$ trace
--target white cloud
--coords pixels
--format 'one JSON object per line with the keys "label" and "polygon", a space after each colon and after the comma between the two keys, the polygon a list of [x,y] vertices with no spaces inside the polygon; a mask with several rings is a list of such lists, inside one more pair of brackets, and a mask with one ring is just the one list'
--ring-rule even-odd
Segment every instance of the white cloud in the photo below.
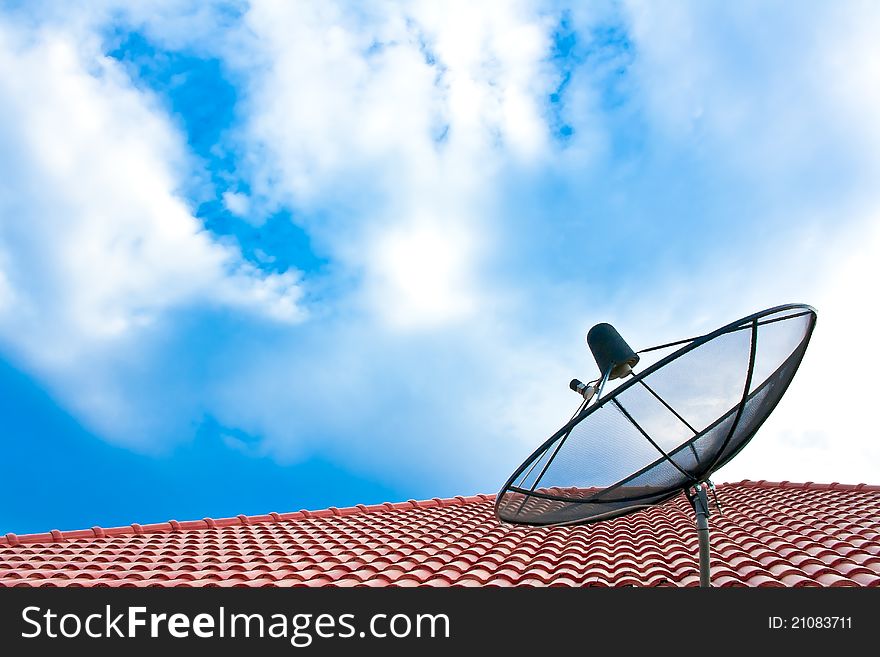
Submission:
{"label": "white cloud", "polygon": [[[707,244],[688,269],[670,267],[642,290],[632,289],[618,295],[632,305],[621,312],[645,344],[699,333],[756,310],[786,302],[807,302],[817,307],[820,320],[803,365],[787,395],[750,446],[720,472],[717,478],[875,482],[880,458],[872,409],[871,373],[880,363],[871,350],[872,332],[879,318],[870,300],[872,282],[880,278],[880,241],[877,230],[880,199],[875,182],[880,166],[878,138],[880,44],[867,36],[880,29],[880,13],[865,4],[859,12],[822,4],[808,11],[746,3],[710,11],[699,3],[680,3],[662,10],[652,3],[629,3],[639,58],[634,70],[652,127],[662,148],[688,146],[727,188],[707,207],[706,224],[739,211],[749,228],[745,239],[720,233],[718,245]],[[662,333],[657,340],[648,335],[648,325]]]}
{"label": "white cloud", "polygon": [[82,378],[101,378],[101,373],[92,371],[108,352],[137,344],[162,326],[167,312],[196,304],[234,307],[246,312],[287,321],[300,319],[299,288],[295,274],[266,276],[244,261],[234,248],[219,244],[203,229],[177,191],[189,165],[181,137],[149,96],[135,89],[114,63],[100,54],[94,38],[51,29],[28,33],[0,24],[0,144],[0,250],[5,303],[1,307],[0,338],[16,359],[52,381],[52,387],[92,423],[108,427],[112,394],[85,394]]}
{"label": "white cloud", "polygon": [[227,191],[222,194],[223,202],[227,209],[234,214],[241,217],[245,217],[248,215],[250,208],[250,204],[248,196],[244,194]]}
{"label": "white cloud", "polygon": [[[875,218],[879,99],[874,18],[830,11],[821,30],[806,11],[789,27],[790,12],[779,11],[764,31],[751,29],[765,19],[753,6],[719,16],[698,5],[631,5],[625,16],[633,44],[622,109],[603,106],[602,79],[628,63],[615,58],[596,76],[593,50],[574,70],[559,110],[576,131],[564,147],[553,140],[548,96],[562,80],[549,57],[557,11],[530,3],[377,3],[358,5],[254,1],[239,26],[216,33],[218,14],[163,2],[149,15],[133,8],[119,14],[165,44],[219,56],[239,85],[241,122],[230,133],[250,195],[224,194],[230,212],[260,216],[284,207],[329,261],[308,322],[274,333],[260,319],[298,320],[304,313],[296,274],[265,276],[203,230],[176,191],[191,171],[184,145],[161,110],[99,53],[96,34],[115,11],[61,13],[55,29],[18,40],[10,26],[0,33],[0,174],[0,311],[4,348],[49,382],[65,404],[105,435],[127,443],[187,439],[204,413],[260,439],[248,448],[286,461],[319,451],[354,469],[440,495],[492,488],[566,417],[577,400],[565,387],[571,376],[588,377],[593,367],[581,337],[592,322],[613,321],[634,346],[691,335],[780,301],[807,301],[820,308],[819,329],[796,384],[754,444],[723,472],[724,478],[876,480],[867,391],[842,430],[833,404],[816,405],[814,392],[836,368],[834,344],[874,318],[857,304],[867,280],[876,280],[877,239],[865,237]],[[707,215],[696,232],[733,215],[754,228],[754,240],[717,234],[711,243],[664,251],[663,232],[697,204]],[[600,257],[603,235],[639,231],[615,222],[650,216],[658,244],[610,263]],[[573,12],[580,44],[600,45],[592,28],[617,10]],[[540,181],[577,190],[561,214],[542,206],[559,200]],[[543,250],[501,252],[553,232],[559,237]],[[180,317],[207,307],[220,310],[195,329]],[[543,233],[522,220],[521,200],[537,207]],[[259,319],[251,334],[229,328],[245,314]],[[841,430],[858,463],[838,460]],[[624,207],[615,221],[601,216],[603,208]],[[679,199],[664,192],[677,184],[686,190]],[[563,255],[576,266],[556,268]]]}
{"label": "white cloud", "polygon": [[825,243],[825,257],[811,262],[785,263],[798,269],[816,268],[823,272],[819,283],[807,292],[818,313],[818,322],[804,361],[786,396],[762,429],[752,445],[725,468],[723,474],[726,479],[787,479],[791,481],[827,481],[831,479],[847,483],[876,482],[880,456],[880,430],[873,416],[876,393],[872,378],[880,366],[880,356],[873,347],[880,314],[871,294],[872,283],[880,278],[880,209],[875,209]]}
{"label": "white cloud", "polygon": [[439,320],[467,316],[474,312],[473,289],[467,283],[467,266],[473,247],[467,241],[467,236],[455,236],[448,227],[416,223],[416,225],[393,229],[381,238],[376,248],[374,268],[377,278],[373,292],[378,306],[388,306],[387,318],[397,327],[406,327],[423,323],[430,325]]}
{"label": "white cloud", "polygon": [[[242,136],[249,152],[260,152],[260,160],[253,163],[253,185],[258,195],[294,206],[299,219],[350,270],[362,272],[364,301],[378,315],[397,327],[438,325],[474,314],[486,292],[476,274],[496,226],[488,210],[498,170],[512,160],[535,167],[549,155],[549,133],[543,114],[546,97],[554,80],[546,61],[551,45],[549,20],[540,19],[526,4],[482,7],[467,3],[446,3],[376,4],[352,13],[336,3],[311,4],[255,2],[245,19],[255,38],[237,65],[249,74],[247,126]],[[320,208],[320,222],[308,218]]]}
{"label": "white cloud", "polygon": [[7,312],[14,302],[14,293],[3,271],[2,265],[0,268],[0,313]]}
{"label": "white cloud", "polygon": [[859,177],[858,167],[866,166],[876,174],[877,160],[875,155],[880,133],[874,117],[880,102],[877,82],[880,77],[880,49],[874,36],[880,24],[880,9],[865,3],[856,8],[840,4],[810,3],[804,8],[750,2],[711,7],[699,2],[681,2],[670,6],[636,0],[627,3],[629,19],[639,55],[635,70],[643,100],[657,134],[690,143],[706,155],[724,155],[724,165],[741,174],[751,171],[750,184],[757,186],[763,181],[785,196],[804,190],[804,178],[812,169],[833,178],[834,166],[852,166],[845,173]]}
{"label": "white cloud", "polygon": [[784,398],[747,448],[716,474],[715,481],[759,480],[875,482],[880,456],[878,433],[872,414],[874,393],[870,374],[880,366],[880,356],[871,347],[880,312],[871,301],[870,285],[880,278],[880,212],[866,209],[865,214],[850,220],[847,226],[825,236],[818,249],[810,236],[778,236],[750,255],[745,272],[737,268],[738,253],[708,253],[692,270],[668,272],[646,290],[624,290],[621,296],[630,302],[609,310],[625,338],[636,348],[701,334],[758,310],[785,303],[809,303],[818,310],[818,322],[805,358]]}
{"label": "white cloud", "polygon": [[[509,348],[478,314],[487,299],[478,272],[491,228],[492,180],[507,156],[534,160],[546,149],[546,128],[541,117],[547,24],[533,24],[520,6],[491,20],[488,11],[455,6],[458,17],[475,28],[469,39],[456,39],[457,22],[447,21],[429,34],[398,11],[372,18],[366,27],[329,6],[258,5],[246,18],[258,37],[242,62],[223,39],[213,42],[230,65],[250,75],[248,128],[241,133],[243,150],[266,161],[250,161],[255,198],[226,194],[226,207],[242,215],[256,204],[291,204],[314,237],[331,253],[342,278],[361,273],[354,295],[328,303],[316,332],[348,341],[348,361],[335,363],[336,345],[322,341],[320,352],[303,346],[301,333],[273,339],[266,362],[223,342],[208,365],[179,351],[188,347],[178,315],[192,308],[230,306],[284,321],[301,318],[295,274],[264,276],[204,231],[175,192],[191,166],[181,140],[149,95],[135,89],[116,64],[100,55],[97,34],[108,14],[54,13],[50,28],[4,27],[3,66],[6,125],[16,127],[0,134],[21,161],[4,160],[9,182],[2,214],[22,222],[4,221],[3,243],[16,254],[3,260],[2,271],[17,304],[2,332],[7,353],[40,377],[80,419],[107,438],[146,449],[167,440],[186,440],[202,412],[263,437],[265,449],[282,458],[308,448],[341,452],[339,457],[382,468],[369,450],[347,448],[350,427],[327,416],[342,375],[364,392],[353,425],[375,417],[374,433],[399,429],[437,408],[422,400],[388,414],[390,399],[409,388],[410,364],[441,344],[454,354],[459,344],[474,360],[446,357],[436,381],[458,410],[431,432],[441,446],[443,425],[467,446],[471,427],[487,418],[476,383],[489,387],[488,371],[503,375],[528,347]],[[174,42],[181,30],[162,31],[162,17],[149,19],[146,28]],[[192,372],[220,367],[226,374],[207,381]],[[448,369],[452,362],[476,369],[463,378]],[[291,372],[296,374],[288,395],[277,396]],[[414,328],[424,336],[411,343],[400,336]],[[454,324],[449,339],[429,330]],[[308,218],[313,209],[325,216],[321,224]],[[480,320],[463,333],[466,319]],[[367,55],[376,40],[384,45]],[[410,449],[425,449],[421,438]]]}

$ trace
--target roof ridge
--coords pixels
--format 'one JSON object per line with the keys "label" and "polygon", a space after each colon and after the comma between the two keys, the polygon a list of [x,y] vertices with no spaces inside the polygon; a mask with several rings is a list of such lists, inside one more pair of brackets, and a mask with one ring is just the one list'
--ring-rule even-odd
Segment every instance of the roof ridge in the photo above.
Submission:
{"label": "roof ridge", "polygon": [[871,485],[863,483],[853,484],[844,484],[839,482],[823,483],[818,483],[810,481],[801,483],[786,480],[780,481],[770,481],[762,479],[757,481],[746,479],[736,482],[725,482],[718,486],[740,486],[766,488],[792,488],[808,490],[827,490],[850,491],[880,492],[880,485]]}
{"label": "roof ridge", "polygon": [[[343,517],[371,513],[381,513],[438,507],[461,506],[494,500],[495,495],[479,494],[470,496],[457,496],[449,498],[436,497],[419,501],[412,499],[402,502],[368,505],[360,504],[350,507],[339,508],[334,506],[319,510],[305,510],[283,513],[271,512],[267,514],[250,516],[242,514],[234,517],[216,519],[208,517],[198,520],[181,521],[173,520],[143,525],[136,523],[126,526],[106,528],[95,526],[88,529],[61,531],[54,529],[48,532],[19,535],[10,532],[0,537],[0,545],[11,545],[45,543],[58,543],[76,539],[91,538],[101,538],[162,533],[169,533],[261,524],[269,524],[315,518]],[[736,482],[723,482],[718,487],[742,486],[746,487],[815,490],[828,490],[860,492],[880,492],[880,486],[864,484],[820,483],[811,482],[797,483],[787,481],[747,480]]]}
{"label": "roof ridge", "polygon": [[216,518],[206,517],[200,520],[178,521],[173,519],[168,521],[143,525],[134,522],[130,525],[106,528],[97,525],[87,529],[62,531],[55,529],[45,532],[20,535],[10,532],[0,537],[0,546],[41,543],[59,543],[68,540],[87,538],[105,538],[122,536],[191,531],[260,524],[269,524],[314,518],[337,517],[439,507],[461,506],[494,500],[495,495],[477,494],[470,496],[456,496],[449,498],[434,497],[428,500],[408,500],[404,502],[387,502],[371,505],[360,504],[350,507],[339,508],[334,506],[319,510],[305,510],[283,513],[271,512],[267,514],[249,516],[244,514],[226,518]]}

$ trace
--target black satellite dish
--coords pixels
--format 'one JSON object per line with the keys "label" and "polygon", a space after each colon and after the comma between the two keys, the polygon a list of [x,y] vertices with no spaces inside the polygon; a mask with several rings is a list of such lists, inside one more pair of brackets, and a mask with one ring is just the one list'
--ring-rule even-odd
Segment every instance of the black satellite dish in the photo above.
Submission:
{"label": "black satellite dish", "polygon": [[[694,508],[700,543],[700,586],[710,586],[707,489],[712,490],[710,475],[730,460],[746,445],[779,402],[801,363],[817,319],[816,309],[804,304],[788,304],[755,313],[702,336],[664,344],[634,352],[611,325],[597,324],[586,337],[602,376],[588,385],[574,379],[569,386],[585,398],[573,417],[534,452],[512,475],[496,497],[495,512],[499,520],[510,523],[541,526],[589,523],[627,514],[665,501],[684,491]],[[679,348],[640,372],[633,371],[643,353]],[[613,379],[623,379],[617,388],[603,396],[606,384]]]}

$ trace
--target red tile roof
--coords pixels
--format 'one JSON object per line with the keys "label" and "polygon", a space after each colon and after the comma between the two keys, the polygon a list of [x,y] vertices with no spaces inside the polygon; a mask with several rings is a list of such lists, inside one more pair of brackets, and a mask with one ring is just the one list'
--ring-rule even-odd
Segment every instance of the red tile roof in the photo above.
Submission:
{"label": "red tile roof", "polygon": [[[0,538],[0,586],[388,586],[558,585],[563,586],[698,585],[697,549],[692,510],[683,496],[657,507],[600,523],[575,527],[532,528],[501,525],[493,518],[493,496],[480,495],[414,502],[231,518],[83,530]],[[713,584],[717,586],[880,586],[880,486],[748,481],[718,486],[723,515],[714,512],[711,520]]]}

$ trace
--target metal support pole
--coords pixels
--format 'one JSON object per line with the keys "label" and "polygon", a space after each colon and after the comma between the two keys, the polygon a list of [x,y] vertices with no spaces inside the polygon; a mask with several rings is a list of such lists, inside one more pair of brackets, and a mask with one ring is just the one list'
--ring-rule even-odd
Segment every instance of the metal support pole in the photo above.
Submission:
{"label": "metal support pole", "polygon": [[708,499],[705,487],[701,484],[692,489],[688,496],[695,512],[699,546],[699,556],[700,586],[704,588],[711,587],[710,545],[709,526],[708,519],[710,514]]}
{"label": "metal support pole", "polygon": [[612,367],[609,367],[603,374],[598,385],[595,398],[597,403],[600,399],[605,386],[609,379],[612,371]]}

